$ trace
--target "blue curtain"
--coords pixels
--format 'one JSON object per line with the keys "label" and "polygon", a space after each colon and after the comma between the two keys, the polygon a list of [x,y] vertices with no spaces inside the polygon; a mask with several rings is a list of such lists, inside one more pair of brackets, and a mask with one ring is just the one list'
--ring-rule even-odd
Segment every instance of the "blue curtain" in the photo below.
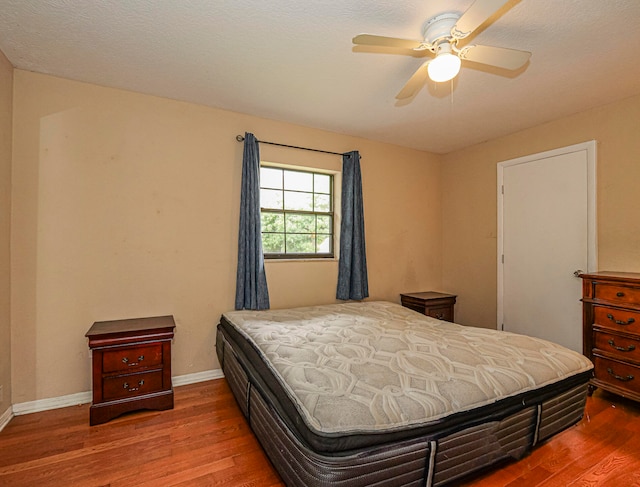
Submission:
{"label": "blue curtain", "polygon": [[366,258],[362,185],[360,165],[360,156],[357,150],[343,155],[341,218],[339,267],[337,291],[336,298],[343,300],[360,300],[369,297]]}
{"label": "blue curtain", "polygon": [[261,236],[261,228],[259,188],[260,159],[258,141],[252,133],[245,133],[243,159],[238,248],[238,259],[235,308],[257,310],[270,308],[269,297],[265,272]]}

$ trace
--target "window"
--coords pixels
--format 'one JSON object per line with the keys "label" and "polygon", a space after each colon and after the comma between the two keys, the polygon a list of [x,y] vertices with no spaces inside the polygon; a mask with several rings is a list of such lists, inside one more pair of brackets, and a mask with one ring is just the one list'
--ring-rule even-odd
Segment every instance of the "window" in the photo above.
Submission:
{"label": "window", "polygon": [[260,166],[260,190],[262,241],[265,258],[329,258],[334,256],[333,176],[329,174],[267,166]]}

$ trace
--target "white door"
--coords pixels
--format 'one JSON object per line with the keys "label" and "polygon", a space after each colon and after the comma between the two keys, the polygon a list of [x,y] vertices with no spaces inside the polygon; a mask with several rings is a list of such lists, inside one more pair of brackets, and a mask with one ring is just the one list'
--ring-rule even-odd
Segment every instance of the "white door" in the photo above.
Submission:
{"label": "white door", "polygon": [[573,274],[577,271],[595,271],[597,265],[596,250],[595,203],[595,140],[587,143],[503,162],[498,165],[498,326],[505,330],[546,339],[557,343],[582,353],[582,333],[581,280]]}

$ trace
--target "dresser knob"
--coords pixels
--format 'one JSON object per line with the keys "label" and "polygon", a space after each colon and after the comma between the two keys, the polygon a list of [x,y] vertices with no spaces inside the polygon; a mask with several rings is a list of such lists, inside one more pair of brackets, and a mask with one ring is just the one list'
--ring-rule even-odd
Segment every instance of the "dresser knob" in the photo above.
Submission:
{"label": "dresser knob", "polygon": [[619,297],[624,297],[625,295],[625,293],[623,292],[617,292],[616,296]]}

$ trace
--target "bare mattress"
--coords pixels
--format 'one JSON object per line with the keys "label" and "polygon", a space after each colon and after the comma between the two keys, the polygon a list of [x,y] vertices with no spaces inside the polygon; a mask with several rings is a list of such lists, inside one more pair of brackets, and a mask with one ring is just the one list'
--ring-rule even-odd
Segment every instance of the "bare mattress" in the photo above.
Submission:
{"label": "bare mattress", "polygon": [[286,484],[304,486],[443,485],[500,460],[521,457],[536,443],[577,422],[582,417],[592,365],[587,357],[545,340],[500,331],[467,327],[430,318],[390,302],[360,302],[280,310],[224,312],[219,325],[216,348],[226,379],[258,439]]}

